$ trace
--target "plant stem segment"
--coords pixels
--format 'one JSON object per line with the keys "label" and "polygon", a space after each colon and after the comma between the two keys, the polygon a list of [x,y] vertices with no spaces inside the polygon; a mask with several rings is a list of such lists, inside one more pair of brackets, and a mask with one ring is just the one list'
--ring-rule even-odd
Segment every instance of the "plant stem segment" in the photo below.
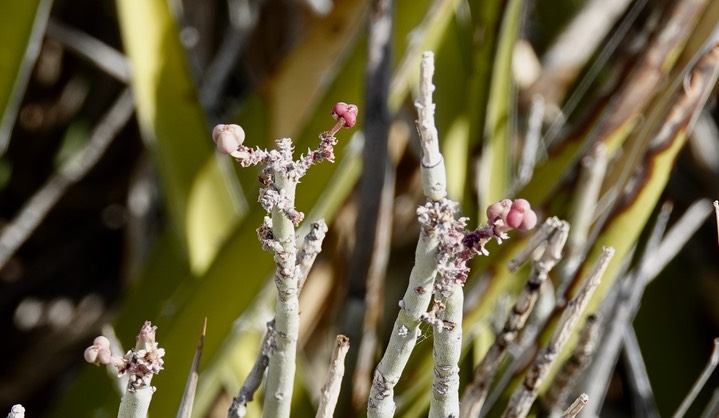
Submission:
{"label": "plant stem segment", "polygon": [[[276,325],[275,348],[269,363],[263,412],[263,417],[277,418],[290,416],[290,411],[296,365],[296,348],[299,330],[298,274],[296,274],[296,259],[297,255],[295,229],[293,224],[281,207],[275,206],[272,210],[272,232],[274,240],[281,246],[282,250],[275,252],[274,259],[276,264],[275,283],[277,287]],[[277,190],[284,198],[289,208],[293,208],[297,183],[289,178],[281,172],[275,171],[273,181]]]}

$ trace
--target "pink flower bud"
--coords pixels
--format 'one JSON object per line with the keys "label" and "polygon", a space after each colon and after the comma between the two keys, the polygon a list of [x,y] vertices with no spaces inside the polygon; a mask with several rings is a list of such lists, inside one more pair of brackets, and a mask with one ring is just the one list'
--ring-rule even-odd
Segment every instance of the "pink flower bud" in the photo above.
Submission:
{"label": "pink flower bud", "polygon": [[512,208],[507,215],[506,220],[507,225],[514,229],[519,228],[524,220],[524,214],[522,211]]}
{"label": "pink flower bud", "polygon": [[358,109],[356,105],[352,104],[348,104],[343,102],[338,102],[333,106],[332,111],[332,117],[339,122],[341,118],[344,122],[341,122],[344,127],[349,128],[353,127],[355,125],[358,113]]}
{"label": "pink flower bud", "polygon": [[109,339],[104,336],[97,336],[93,342],[93,345],[99,348],[103,348],[108,349],[110,348],[110,343]]}
{"label": "pink flower bud", "polygon": [[522,212],[522,213],[531,209],[530,205],[528,201],[524,199],[515,199],[512,203],[511,208],[519,211]]}
{"label": "pink flower bud", "polygon": [[536,213],[532,210],[530,209],[524,213],[524,217],[522,223],[519,227],[519,229],[526,230],[530,230],[534,228],[536,226],[537,222],[537,217]]}
{"label": "pink flower bud", "polygon": [[97,355],[97,363],[100,364],[110,364],[112,360],[112,355],[109,349],[107,348],[100,348]]}
{"label": "pink flower bud", "polygon": [[508,199],[504,199],[489,206],[486,211],[487,217],[489,222],[493,223],[500,219],[504,220],[509,212],[510,208],[512,204],[512,201]]}
{"label": "pink flower bud", "polygon": [[245,132],[239,125],[233,124],[218,124],[213,130],[212,137],[219,151],[224,154],[230,154],[236,151],[241,146],[245,139]]}
{"label": "pink flower bud", "polygon": [[87,347],[85,351],[84,352],[84,357],[85,361],[89,363],[93,363],[97,364],[96,362],[98,357],[99,347],[92,345],[94,346]]}

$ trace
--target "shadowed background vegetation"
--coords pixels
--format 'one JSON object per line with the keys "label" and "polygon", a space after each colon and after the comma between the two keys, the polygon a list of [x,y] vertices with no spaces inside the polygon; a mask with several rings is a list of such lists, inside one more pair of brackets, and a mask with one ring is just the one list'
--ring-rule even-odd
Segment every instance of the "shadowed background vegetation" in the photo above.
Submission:
{"label": "shadowed background vegetation", "polygon": [[[476,227],[488,203],[507,197],[526,197],[543,217],[556,216],[571,221],[582,190],[580,160],[602,143],[609,162],[599,201],[590,205],[592,230],[580,250],[589,266],[604,244],[618,248],[608,276],[590,309],[599,310],[638,257],[664,201],[673,203],[670,226],[694,201],[719,197],[719,141],[714,80],[705,89],[706,96],[663,142],[651,141],[685,83],[686,72],[705,49],[719,20],[718,0],[577,1],[396,0],[387,71],[372,72],[367,50],[376,2],[365,0],[100,0],[0,0],[0,331],[0,412],[22,402],[31,417],[115,416],[119,395],[105,371],[82,363],[82,351],[108,323],[127,347],[145,319],[158,325],[158,341],[167,350],[166,369],[152,382],[158,389],[149,413],[157,418],[175,415],[204,317],[209,320],[194,416],[223,416],[254,361],[273,305],[272,256],[261,251],[255,232],[264,214],[257,202],[257,169],[240,169],[214,151],[209,132],[218,121],[242,124],[250,145],[271,146],[275,138],[292,137],[299,153],[317,144],[319,132],[331,128],[330,106],[339,100],[358,104],[361,118],[353,131],[340,131],[336,163],[314,166],[298,187],[297,206],[311,220],[326,217],[331,233],[302,293],[300,352],[293,416],[312,416],[336,333],[347,333],[353,347],[337,416],[364,415],[362,399],[389,332],[412,264],[418,232],[414,208],[422,203],[413,99],[422,50],[436,51],[437,124],[448,169],[449,193]],[[648,285],[633,325],[654,396],[639,402],[630,360],[621,356],[609,385],[602,416],[653,416],[673,413],[704,365],[719,327],[717,230],[710,216],[667,269]],[[518,233],[475,263],[466,291],[464,379],[491,342],[492,326],[526,279],[527,271],[511,274],[505,265],[529,237]],[[398,388],[398,416],[426,416],[431,378],[431,344],[422,340]],[[581,274],[556,274],[547,295],[564,287],[571,294]],[[386,103],[388,128],[378,134],[368,124],[377,123],[375,101]],[[698,416],[712,395],[717,379],[712,380],[689,415]],[[375,76],[388,78],[388,92],[372,91]],[[587,9],[593,24],[571,25]],[[367,358],[357,358],[360,344],[370,344]],[[261,402],[255,401],[249,413],[258,415]]]}

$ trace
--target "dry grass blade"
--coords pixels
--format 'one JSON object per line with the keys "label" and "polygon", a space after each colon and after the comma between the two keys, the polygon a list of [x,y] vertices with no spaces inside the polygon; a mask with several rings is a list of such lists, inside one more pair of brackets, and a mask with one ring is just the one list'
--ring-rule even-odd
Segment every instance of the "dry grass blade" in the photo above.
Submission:
{"label": "dry grass blade", "polygon": [[534,264],[528,280],[517,299],[502,330],[497,336],[494,343],[480,363],[475,369],[473,380],[467,387],[462,398],[460,416],[466,418],[478,416],[484,404],[494,377],[501,362],[505,357],[511,344],[515,342],[519,333],[524,327],[539,297],[542,286],[551,270],[561,257],[561,252],[566,242],[569,231],[569,224],[561,220],[558,228],[554,229],[549,237],[543,254]]}
{"label": "dry grass blade", "polygon": [[719,338],[715,338],[714,343],[713,350],[707,365],[687,396],[683,401],[677,411],[673,414],[672,418],[679,418],[683,417],[713,372],[719,362]]}
{"label": "dry grass blade", "polygon": [[562,418],[573,418],[577,416],[581,412],[584,407],[589,401],[589,395],[582,393],[563,413]]}
{"label": "dry grass blade", "polygon": [[549,411],[559,408],[569,396],[581,373],[591,360],[598,344],[600,327],[602,323],[602,316],[598,314],[591,314],[587,318],[585,323],[580,333],[579,340],[571,356],[564,363],[553,380],[549,389],[545,396],[541,399],[543,408]]}
{"label": "dry grass blade", "polygon": [[558,355],[568,340],[594,292],[599,284],[604,273],[614,253],[614,249],[610,247],[603,248],[602,254],[587,277],[586,282],[575,297],[568,303],[550,340],[546,347],[539,351],[524,380],[511,396],[509,403],[502,416],[504,418],[522,418],[527,415],[538,394],[539,386],[543,383]]}
{"label": "dry grass blade", "polygon": [[207,318],[204,318],[203,327],[192,363],[191,369],[188,377],[183,395],[177,415],[177,418],[191,418],[192,410],[199,378],[199,369],[206,332],[207,322]]}

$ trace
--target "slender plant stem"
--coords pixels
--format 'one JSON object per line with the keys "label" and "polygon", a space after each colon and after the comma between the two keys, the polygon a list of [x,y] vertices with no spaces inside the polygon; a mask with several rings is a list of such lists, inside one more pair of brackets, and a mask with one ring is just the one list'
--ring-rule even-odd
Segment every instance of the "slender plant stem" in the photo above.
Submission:
{"label": "slender plant stem", "polygon": [[562,418],[575,418],[582,410],[589,400],[589,396],[583,392],[563,413]]}
{"label": "slender plant stem", "polygon": [[583,286],[577,294],[566,306],[549,342],[537,355],[524,380],[512,395],[508,404],[502,416],[504,418],[523,418],[527,415],[538,394],[539,388],[546,378],[552,365],[568,340],[594,292],[600,283],[602,276],[614,253],[614,249],[606,246],[588,276]]}
{"label": "slender plant stem", "polygon": [[[518,297],[501,331],[478,366],[474,370],[472,382],[466,388],[462,398],[461,407],[461,417],[469,418],[478,416],[485,402],[500,363],[506,356],[512,343],[516,341],[519,333],[524,327],[539,297],[541,288],[549,273],[560,259],[562,250],[566,242],[569,232],[569,223],[561,221],[553,222],[551,217],[544,223],[551,228],[551,234],[547,238],[547,246],[541,257],[534,264],[529,278]],[[539,234],[543,235],[541,229]]]}
{"label": "slender plant stem", "polygon": [[349,294],[350,302],[362,306],[347,312],[363,313],[362,327],[350,326],[357,323],[357,318],[347,317],[344,322],[352,341],[360,348],[348,356],[348,365],[354,372],[352,380],[352,404],[359,408],[368,400],[377,351],[378,329],[384,306],[384,285],[390,249],[395,182],[395,169],[389,158],[388,143],[391,118],[388,106],[389,86],[392,75],[392,48],[394,17],[394,0],[373,0],[370,5],[371,11],[368,22],[367,60],[365,64],[365,144],[363,148],[363,172],[359,185],[358,214],[355,226],[355,246],[348,267]]}
{"label": "slender plant stem", "polygon": [[459,362],[461,354],[462,340],[462,321],[464,293],[461,284],[453,284],[449,296],[440,291],[435,293],[435,303],[441,303],[445,306],[436,316],[442,322],[435,327],[433,352],[434,364],[434,377],[430,401],[429,418],[459,417]]}
{"label": "slender plant stem", "polygon": [[[410,274],[408,288],[400,304],[400,308],[387,348],[375,370],[368,402],[368,417],[392,417],[395,411],[394,388],[397,384],[416,342],[419,332],[419,326],[431,300],[435,277],[437,273],[438,235],[436,228],[429,224],[420,222],[421,226],[420,237],[416,248],[415,263]],[[422,147],[422,157],[421,166],[423,189],[429,201],[441,201],[446,195],[446,176],[443,158],[439,151],[438,136],[434,121],[434,105],[432,101],[434,61],[432,52],[424,52],[421,64],[419,96],[415,104],[418,112],[417,124]]]}
{"label": "slender plant stem", "polygon": [[199,370],[202,352],[204,345],[204,340],[206,335],[207,321],[207,317],[205,317],[202,330],[193,360],[191,368],[180,405],[178,409],[177,418],[190,418],[191,416],[199,378]]}
{"label": "slender plant stem", "polygon": [[591,314],[587,318],[583,327],[580,333],[579,340],[571,356],[565,361],[552,381],[552,384],[545,395],[541,399],[543,408],[550,413],[555,410],[560,410],[569,396],[581,373],[590,362],[597,346],[602,318],[601,314]]}
{"label": "slender plant stem", "polygon": [[[274,257],[277,268],[275,274],[275,282],[278,291],[276,309],[276,329],[274,350],[269,363],[263,412],[263,417],[281,418],[290,416],[291,404],[296,366],[296,350],[299,331],[299,321],[298,276],[295,269],[297,252],[294,225],[281,208],[275,207],[272,210],[272,225],[273,237],[282,246],[282,251],[276,252]],[[285,197],[288,207],[293,208],[297,182],[288,178],[284,173],[275,172],[273,178],[276,189]]]}
{"label": "slender plant stem", "polygon": [[633,327],[629,327],[626,332],[623,339],[624,343],[623,355],[627,371],[627,377],[629,390],[633,405],[634,416],[638,418],[659,418],[660,416],[657,410],[648,374],[635,332]]}
{"label": "slender plant stem", "polygon": [[719,338],[714,338],[712,353],[708,362],[702,373],[697,380],[679,407],[677,411],[673,414],[672,418],[680,418],[684,416],[711,375],[716,367],[719,363]]}
{"label": "slender plant stem", "polygon": [[340,392],[342,380],[345,370],[344,360],[350,347],[349,342],[349,338],[343,335],[338,335],[336,341],[335,348],[334,348],[326,382],[321,391],[320,402],[317,410],[316,418],[330,418],[333,416],[338,397]]}

